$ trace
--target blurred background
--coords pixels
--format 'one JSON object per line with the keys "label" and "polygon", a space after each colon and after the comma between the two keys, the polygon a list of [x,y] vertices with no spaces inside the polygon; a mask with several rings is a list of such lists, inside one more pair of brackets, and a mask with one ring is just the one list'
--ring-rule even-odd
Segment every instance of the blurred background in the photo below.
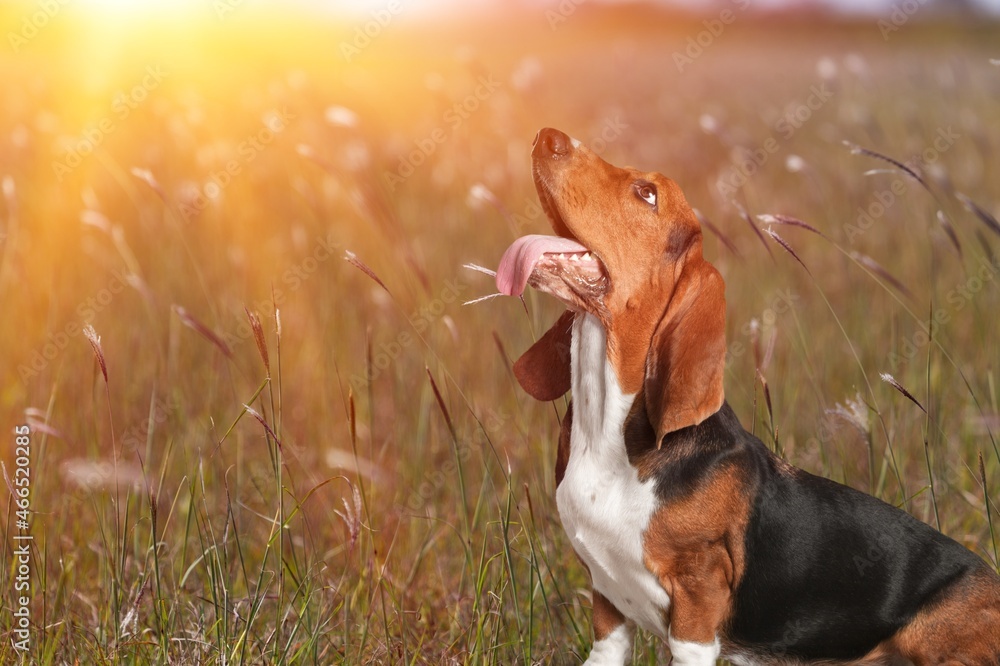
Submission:
{"label": "blurred background", "polygon": [[[590,647],[588,579],[561,531],[554,501],[554,444],[565,403],[536,404],[517,387],[509,366],[559,314],[558,303],[537,294],[462,304],[496,292],[491,278],[462,265],[493,267],[514,237],[549,231],[531,183],[529,153],[537,129],[556,126],[584,142],[611,163],[660,171],[677,181],[702,218],[707,256],[728,281],[727,397],[746,427],[793,463],[901,505],[995,564],[1000,411],[996,389],[1000,154],[1000,4],[997,0],[602,2],[598,0],[287,2],[244,0],[39,0],[2,3],[0,134],[0,417],[31,428],[31,520],[19,525],[8,502],[6,566],[15,534],[32,534],[30,660],[41,663],[579,663]],[[642,636],[635,663],[663,662],[664,647]],[[15,608],[12,567],[0,579],[6,609]],[[6,639],[0,649],[4,662],[22,657]],[[0,627],[11,640],[16,622],[5,611]],[[14,435],[2,455],[12,477]]]}

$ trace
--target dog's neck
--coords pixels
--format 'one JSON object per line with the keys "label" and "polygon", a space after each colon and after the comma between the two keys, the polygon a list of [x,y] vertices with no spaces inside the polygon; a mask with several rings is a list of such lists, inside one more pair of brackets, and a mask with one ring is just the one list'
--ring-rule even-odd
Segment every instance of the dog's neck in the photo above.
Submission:
{"label": "dog's neck", "polygon": [[620,385],[616,370],[609,361],[607,350],[608,344],[606,330],[599,320],[591,314],[581,313],[575,317],[572,330],[571,361],[572,392],[574,404],[573,446],[604,447],[619,442],[624,453],[624,442],[623,427],[635,397],[634,393],[625,394]]}

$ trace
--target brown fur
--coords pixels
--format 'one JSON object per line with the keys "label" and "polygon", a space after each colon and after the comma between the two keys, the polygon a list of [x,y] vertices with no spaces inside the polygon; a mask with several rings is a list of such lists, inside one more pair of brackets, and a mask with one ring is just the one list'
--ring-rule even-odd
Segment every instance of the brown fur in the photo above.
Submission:
{"label": "brown fur", "polygon": [[[590,312],[600,319],[608,334],[608,357],[616,371],[621,390],[634,394],[645,386],[650,415],[659,439],[668,432],[699,423],[722,407],[723,394],[725,307],[723,279],[703,257],[700,225],[677,184],[660,174],[620,168],[608,163],[582,145],[565,160],[534,162],[538,194],[557,234],[580,241],[598,257],[608,275],[606,294],[573,293],[559,280],[557,296],[573,309]],[[530,394],[548,397],[556,390],[569,391],[569,355],[543,357],[545,350],[551,350],[550,331],[516,363],[517,378]],[[657,207],[655,211],[633,194],[632,187],[638,179],[657,185]],[[542,276],[532,283],[544,291],[556,290],[556,283]],[[565,331],[562,317],[553,328]]]}
{"label": "brown fur", "polygon": [[905,656],[917,666],[929,666],[941,664],[963,664],[967,666],[1000,666],[1000,586],[996,575],[984,568],[982,572],[959,580],[938,599],[920,613],[886,644],[889,649]]}
{"label": "brown fur", "polygon": [[644,384],[647,409],[656,432],[658,445],[664,435],[690,425],[697,424],[720,409],[723,401],[723,381],[725,354],[725,312],[724,283],[717,271],[702,258],[699,240],[684,268],[649,348]]}
{"label": "brown fur", "polygon": [[592,621],[594,632],[595,640],[600,640],[606,637],[626,621],[622,613],[612,604],[608,601],[598,592],[594,589],[593,596]]}
{"label": "brown fur", "polygon": [[744,535],[749,515],[749,504],[744,485],[736,469],[729,467],[719,471],[692,495],[664,507],[655,514],[646,533],[644,545],[647,568],[658,577],[671,599],[668,617],[671,634],[677,639],[702,643],[712,643],[727,619],[732,593],[744,571]]}
{"label": "brown fur", "polygon": [[570,369],[570,349],[572,334],[573,313],[567,310],[545,334],[515,362],[513,370],[519,383],[529,395],[541,401],[555,400],[569,391],[571,382]]}

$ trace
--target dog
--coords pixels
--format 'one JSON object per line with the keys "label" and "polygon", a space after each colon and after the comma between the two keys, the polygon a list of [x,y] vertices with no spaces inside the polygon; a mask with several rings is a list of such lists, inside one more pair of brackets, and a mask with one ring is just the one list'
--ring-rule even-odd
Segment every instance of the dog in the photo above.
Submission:
{"label": "dog", "polygon": [[572,390],[572,400],[561,424],[556,465],[558,511],[566,533],[592,579],[592,620],[595,641],[586,664],[624,664],[631,653],[636,625],[664,639],[677,666],[708,665],[722,657],[735,664],[937,664],[1000,665],[1000,578],[980,557],[910,515],[871,496],[790,466],[744,429],[724,399],[725,287],[721,275],[703,256],[701,227],[677,184],[660,174],[615,167],[563,132],[548,127],[537,134],[531,151],[537,195],[556,236],[525,236],[505,251],[495,278],[500,293],[519,296],[528,285],[558,298],[568,310],[513,366],[522,389],[538,400],[551,401]]}

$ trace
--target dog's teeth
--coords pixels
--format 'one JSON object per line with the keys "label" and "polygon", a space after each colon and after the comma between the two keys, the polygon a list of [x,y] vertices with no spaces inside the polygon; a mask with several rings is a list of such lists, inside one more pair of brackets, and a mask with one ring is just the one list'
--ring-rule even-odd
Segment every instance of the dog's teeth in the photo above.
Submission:
{"label": "dog's teeth", "polygon": [[559,253],[557,256],[558,259],[565,259],[565,254],[563,253]]}
{"label": "dog's teeth", "polygon": [[583,261],[591,261],[592,258],[590,253],[588,252],[582,256]]}
{"label": "dog's teeth", "polygon": [[580,259],[580,255],[578,254],[571,254],[569,258],[571,262],[572,261],[578,262]]}

